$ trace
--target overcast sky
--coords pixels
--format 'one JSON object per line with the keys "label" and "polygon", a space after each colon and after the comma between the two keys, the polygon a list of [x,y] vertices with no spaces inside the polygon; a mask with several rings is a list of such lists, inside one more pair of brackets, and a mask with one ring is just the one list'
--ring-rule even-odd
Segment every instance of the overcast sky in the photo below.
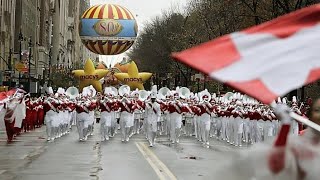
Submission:
{"label": "overcast sky", "polygon": [[[91,6],[98,4],[106,4],[104,3],[118,4],[124,6],[128,9],[134,14],[138,15],[136,18],[138,22],[140,31],[143,27],[143,25],[156,16],[159,16],[163,10],[168,10],[173,6],[178,7],[182,10],[185,6],[188,0],[91,0]],[[113,56],[106,57],[106,56],[99,59],[103,59],[107,64],[111,63],[114,64],[122,59],[123,55],[118,56],[112,57]]]}

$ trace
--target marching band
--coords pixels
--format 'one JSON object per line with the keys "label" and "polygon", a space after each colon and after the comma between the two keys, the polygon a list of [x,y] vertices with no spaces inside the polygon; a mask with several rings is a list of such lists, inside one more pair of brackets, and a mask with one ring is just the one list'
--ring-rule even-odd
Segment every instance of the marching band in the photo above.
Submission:
{"label": "marching band", "polygon": [[[9,120],[13,113],[10,108],[22,109],[25,105],[26,112],[15,116],[15,127],[29,131],[46,123],[47,140],[52,141],[69,133],[73,125],[76,125],[79,136],[79,141],[85,141],[92,135],[94,130],[95,116],[96,111],[100,112],[100,131],[101,141],[106,141],[115,136],[118,130],[121,135],[121,142],[128,142],[132,136],[143,132],[150,145],[154,147],[156,136],[165,135],[172,144],[179,143],[182,135],[189,136],[193,136],[204,145],[208,147],[210,138],[215,138],[222,141],[225,141],[235,146],[240,146],[269,140],[276,136],[280,125],[281,124],[270,107],[239,93],[233,93],[229,92],[222,96],[211,94],[206,90],[198,93],[193,93],[187,88],[183,87],[172,90],[165,87],[158,90],[155,85],[151,91],[140,90],[130,91],[130,86],[124,85],[118,89],[111,87],[107,87],[103,94],[98,93],[91,87],[84,88],[83,92],[79,93],[77,88],[71,87],[66,91],[61,88],[54,94],[51,87],[48,91],[49,96],[43,96],[37,99],[27,96],[17,98],[16,103],[6,103],[5,109],[6,111],[4,121],[13,124],[12,119]],[[305,112],[303,104],[299,105],[295,96],[291,103],[291,109],[302,116]],[[302,125],[293,120],[291,132],[296,135],[302,130]],[[279,98],[277,103],[289,104],[289,101],[285,98],[281,99]],[[12,140],[12,135],[14,132],[9,131],[8,140]]]}

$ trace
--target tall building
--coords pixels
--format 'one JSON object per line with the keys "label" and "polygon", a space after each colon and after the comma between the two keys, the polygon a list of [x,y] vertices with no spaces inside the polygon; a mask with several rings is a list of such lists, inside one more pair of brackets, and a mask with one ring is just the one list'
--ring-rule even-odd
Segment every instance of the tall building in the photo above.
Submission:
{"label": "tall building", "polygon": [[[29,79],[33,82],[38,82],[43,83],[49,79],[49,74],[55,70],[53,67],[63,67],[66,71],[70,71],[77,65],[82,64],[89,58],[96,60],[98,56],[86,49],[83,45],[79,36],[79,27],[81,15],[90,7],[90,0],[0,0],[0,85],[3,85],[2,81],[10,80],[10,85],[15,85],[11,81],[28,86]],[[17,64],[22,64],[19,62],[24,62],[26,66],[25,71],[20,73],[15,68]],[[6,78],[2,78],[4,74],[4,69]]]}
{"label": "tall building", "polygon": [[52,56],[51,63],[60,65],[65,64],[67,57],[68,59],[67,44],[67,36],[68,26],[67,21],[68,9],[69,1],[63,0],[54,0],[51,5],[53,9],[53,13],[52,17],[53,21],[53,25],[52,52]]}
{"label": "tall building", "polygon": [[[42,78],[43,74],[42,65],[41,61],[43,61],[42,54],[42,48],[40,43],[41,27],[40,28],[41,20],[41,4],[42,0],[16,0],[15,15],[15,21],[12,21],[15,23],[14,36],[14,50],[16,53],[16,58],[15,65],[20,62],[24,62],[27,68],[27,72],[15,72],[15,78],[18,83],[25,85],[26,89],[29,89],[29,80],[31,83],[38,82]],[[31,89],[36,89],[35,87]]]}
{"label": "tall building", "polygon": [[[1,0],[0,3],[0,70],[7,70],[12,69],[12,65],[13,65],[12,59],[14,43],[15,15],[16,0]],[[3,80],[1,77],[1,82]],[[2,71],[1,72],[1,76],[2,76]]]}
{"label": "tall building", "polygon": [[[99,61],[99,55],[93,53],[84,46],[83,45],[80,39],[79,35],[79,31],[78,27],[80,26],[77,26],[77,37],[79,40],[79,46],[77,47],[81,53],[79,58],[80,62],[80,63],[84,64],[87,59],[90,59],[94,61]],[[89,8],[90,8],[90,0],[80,0],[80,9],[78,20],[80,20],[84,12]]]}
{"label": "tall building", "polygon": [[37,71],[39,78],[39,79],[43,79],[45,80],[49,78],[48,75],[50,63],[50,58],[51,38],[52,21],[50,18],[52,13],[50,9],[50,1],[48,0],[43,1],[43,0],[40,3],[40,21],[39,45],[38,50],[39,48],[39,60],[37,64]]}
{"label": "tall building", "polygon": [[98,56],[86,50],[82,44],[79,35],[78,29],[80,21],[80,17],[86,9],[90,7],[90,0],[67,0],[69,1],[54,0],[54,4],[53,25],[53,34],[52,47],[53,45],[52,54],[52,64],[58,64],[66,68],[72,68],[73,65],[79,61],[83,61],[90,57],[95,60]]}

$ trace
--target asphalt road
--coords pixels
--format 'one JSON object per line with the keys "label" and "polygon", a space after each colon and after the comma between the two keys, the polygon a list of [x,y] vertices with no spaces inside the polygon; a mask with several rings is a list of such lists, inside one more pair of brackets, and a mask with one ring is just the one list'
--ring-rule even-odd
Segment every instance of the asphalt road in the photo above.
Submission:
{"label": "asphalt road", "polygon": [[9,145],[6,144],[4,134],[0,132],[0,179],[43,180],[82,180],[95,179],[104,180],[142,180],[165,179],[176,180],[215,179],[214,171],[222,166],[224,162],[236,157],[240,149],[212,139],[210,143],[210,147],[204,147],[192,137],[183,137],[178,145],[171,145],[165,136],[158,137],[157,142],[154,147],[150,148],[147,143],[143,135],[137,135],[131,138],[130,142],[122,143],[119,134],[107,142],[100,142],[99,131],[99,123],[95,128],[95,134],[85,142],[79,142],[77,133],[75,127],[70,134],[50,143],[45,141],[45,128],[38,129],[34,132],[28,133],[18,137],[15,142]]}

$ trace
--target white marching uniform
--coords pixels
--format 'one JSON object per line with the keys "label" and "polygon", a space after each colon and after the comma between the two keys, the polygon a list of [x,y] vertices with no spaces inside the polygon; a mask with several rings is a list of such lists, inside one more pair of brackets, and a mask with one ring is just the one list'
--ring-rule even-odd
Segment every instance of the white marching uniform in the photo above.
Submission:
{"label": "white marching uniform", "polygon": [[100,119],[100,132],[102,140],[109,140],[109,135],[111,134],[111,130],[112,124],[113,119],[115,119],[114,115],[114,111],[112,111],[113,107],[112,108],[113,101],[109,99],[107,101],[106,99],[100,101],[100,112],[101,110]]}
{"label": "white marching uniform", "polygon": [[157,130],[157,123],[159,120],[161,115],[161,111],[160,106],[157,102],[147,102],[146,105],[146,123],[148,124],[147,128],[148,127],[147,133],[150,135],[148,135],[150,146],[152,147],[154,144],[156,136]]}
{"label": "white marching uniform", "polygon": [[122,142],[127,141],[128,143],[130,136],[130,129],[133,125],[134,117],[132,109],[133,104],[132,103],[132,102],[127,99],[122,99],[120,103],[119,101],[120,109],[120,124],[122,139],[121,137]]}

